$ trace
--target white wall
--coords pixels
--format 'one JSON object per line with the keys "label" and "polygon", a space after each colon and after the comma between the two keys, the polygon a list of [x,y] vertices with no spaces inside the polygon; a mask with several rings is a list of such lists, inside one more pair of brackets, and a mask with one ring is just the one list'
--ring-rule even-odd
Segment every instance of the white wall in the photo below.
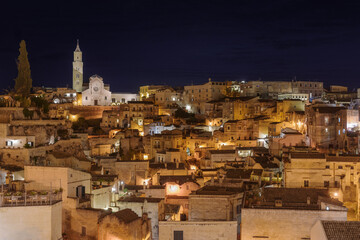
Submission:
{"label": "white wall", "polygon": [[24,177],[26,181],[30,181],[27,186],[27,190],[46,190],[51,188],[54,189],[59,189],[60,187],[64,190],[62,195],[63,201],[68,197],[76,197],[76,187],[80,185],[85,186],[85,192],[90,194],[90,184],[91,174],[69,168],[61,167],[54,167],[32,166],[25,166],[24,171]]}
{"label": "white wall", "polygon": [[108,209],[110,207],[110,203],[112,196],[112,186],[108,186],[110,187],[105,187],[97,189],[92,190],[92,195],[91,204],[92,208],[104,209]]}
{"label": "white wall", "polygon": [[315,225],[311,228],[311,240],[327,240],[327,239],[322,223],[321,225],[321,221],[317,221]]}
{"label": "white wall", "polygon": [[61,202],[52,205],[36,206],[28,206],[6,207],[0,207],[0,240],[15,240],[19,239],[24,240],[29,240],[46,239],[57,240],[61,238],[62,232],[62,226],[61,221],[62,217]]}

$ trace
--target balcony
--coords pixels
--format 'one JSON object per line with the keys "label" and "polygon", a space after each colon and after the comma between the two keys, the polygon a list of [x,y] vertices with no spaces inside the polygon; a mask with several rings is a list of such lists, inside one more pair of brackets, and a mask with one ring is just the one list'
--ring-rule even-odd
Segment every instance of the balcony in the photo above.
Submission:
{"label": "balcony", "polygon": [[30,191],[26,193],[24,192],[10,192],[0,193],[0,208],[3,207],[29,206],[31,206],[51,205],[56,203],[62,201],[62,192],[58,191],[51,192],[49,191],[36,192],[34,191]]}

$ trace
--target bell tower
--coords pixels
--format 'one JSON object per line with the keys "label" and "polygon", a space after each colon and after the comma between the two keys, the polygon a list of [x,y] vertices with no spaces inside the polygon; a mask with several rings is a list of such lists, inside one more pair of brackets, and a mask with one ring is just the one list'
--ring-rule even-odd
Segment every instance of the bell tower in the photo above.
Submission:
{"label": "bell tower", "polygon": [[77,91],[75,92],[82,92],[83,80],[83,70],[82,53],[79,46],[79,40],[77,40],[77,44],[76,48],[74,52],[73,71],[73,89]]}

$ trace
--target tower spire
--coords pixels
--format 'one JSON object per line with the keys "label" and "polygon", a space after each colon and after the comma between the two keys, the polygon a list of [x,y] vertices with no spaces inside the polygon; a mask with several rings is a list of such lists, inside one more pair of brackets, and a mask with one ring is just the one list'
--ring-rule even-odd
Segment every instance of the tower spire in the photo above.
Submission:
{"label": "tower spire", "polygon": [[81,52],[79,45],[79,39],[77,39],[77,45],[75,51],[76,52]]}

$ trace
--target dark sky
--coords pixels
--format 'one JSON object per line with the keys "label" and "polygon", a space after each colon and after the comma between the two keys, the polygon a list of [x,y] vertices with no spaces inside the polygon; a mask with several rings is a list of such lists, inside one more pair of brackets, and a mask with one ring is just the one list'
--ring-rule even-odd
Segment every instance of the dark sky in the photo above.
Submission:
{"label": "dark sky", "polygon": [[12,87],[17,73],[15,61],[18,55],[19,43],[21,39],[26,39],[34,86],[72,86],[72,60],[77,38],[80,38],[80,47],[83,52],[85,82],[93,73],[102,76],[113,92],[137,91],[140,85],[151,84],[169,84],[175,86],[202,83],[211,77],[215,80],[289,80],[296,75],[298,80],[319,80],[328,84],[342,84],[354,88],[360,87],[360,1],[305,1],[290,0],[286,1],[257,0],[237,1],[203,1],[199,0],[183,1],[174,0],[160,1],[144,1],[132,0],[100,1],[95,2],[87,1],[47,1],[45,5],[36,1],[7,1],[0,8],[0,68],[1,88]]}

